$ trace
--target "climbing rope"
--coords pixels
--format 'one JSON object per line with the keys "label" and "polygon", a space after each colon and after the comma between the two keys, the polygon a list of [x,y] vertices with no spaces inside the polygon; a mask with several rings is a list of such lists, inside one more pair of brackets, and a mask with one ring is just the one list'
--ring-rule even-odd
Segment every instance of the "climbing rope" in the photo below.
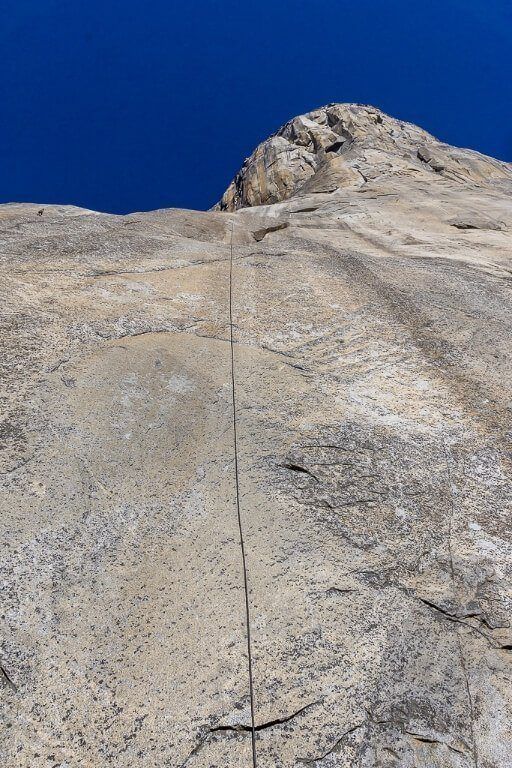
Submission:
{"label": "climbing rope", "polygon": [[234,461],[236,496],[236,503],[244,583],[248,666],[251,724],[252,762],[253,768],[257,768],[256,747],[256,739],[253,680],[250,620],[250,612],[247,569],[243,529],[240,506],[237,435],[235,368],[234,349],[233,316],[233,224],[231,222],[230,255],[229,282],[229,314],[230,336],[231,366],[232,401],[233,434]]}

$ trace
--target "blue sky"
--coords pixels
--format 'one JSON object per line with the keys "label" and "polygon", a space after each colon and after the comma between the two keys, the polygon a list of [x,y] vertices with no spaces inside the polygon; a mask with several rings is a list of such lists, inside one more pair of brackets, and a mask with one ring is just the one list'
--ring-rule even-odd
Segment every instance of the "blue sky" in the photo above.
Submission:
{"label": "blue sky", "polygon": [[165,207],[208,208],[219,198],[243,160],[257,144],[289,118],[331,101],[352,101],[373,104],[395,116],[418,123],[443,140],[512,161],[512,3],[508,0],[382,0],[283,1],[145,0],[3,0],[1,25],[0,200],[69,203],[116,213]]}

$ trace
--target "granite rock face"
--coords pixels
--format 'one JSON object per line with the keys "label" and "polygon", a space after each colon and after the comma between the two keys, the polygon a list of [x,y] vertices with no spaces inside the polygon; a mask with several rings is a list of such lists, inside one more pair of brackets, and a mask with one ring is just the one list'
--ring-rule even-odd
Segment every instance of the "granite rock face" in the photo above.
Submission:
{"label": "granite rock face", "polygon": [[294,197],[302,197],[310,193],[331,192],[378,179],[408,176],[427,184],[432,174],[437,173],[445,180],[488,187],[502,180],[510,182],[512,171],[506,164],[467,150],[463,150],[441,143],[425,131],[414,125],[394,119],[374,108],[363,105],[333,104],[293,119],[257,148],[247,160],[226,191],[216,209],[232,211],[245,207],[276,203]]}
{"label": "granite rock face", "polygon": [[368,106],[332,105],[293,120],[253,152],[213,212],[166,210],[120,217],[58,206],[0,206],[3,377],[0,469],[2,490],[2,765],[8,768],[211,768],[252,766],[247,627],[235,481],[229,307],[231,257],[239,501],[247,568],[257,767],[264,768],[509,768],[512,764],[511,487],[510,483],[511,377],[512,173],[510,165],[445,144]]}

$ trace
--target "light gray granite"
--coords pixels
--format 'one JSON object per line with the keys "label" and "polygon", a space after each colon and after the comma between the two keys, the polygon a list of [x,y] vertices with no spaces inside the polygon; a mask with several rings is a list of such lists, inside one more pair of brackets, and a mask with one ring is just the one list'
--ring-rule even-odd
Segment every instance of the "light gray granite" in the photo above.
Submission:
{"label": "light gray granite", "polygon": [[511,378],[512,170],[508,164],[442,144],[420,129],[361,105],[331,105],[291,121],[249,158],[214,212],[170,210],[119,216],[50,205],[0,206],[2,313],[1,537],[2,599],[2,767],[19,768],[249,768],[252,763],[244,590],[235,498],[228,301],[231,233],[233,229],[233,298],[240,495],[249,584],[258,768],[508,768],[512,765],[511,490],[510,482]]}

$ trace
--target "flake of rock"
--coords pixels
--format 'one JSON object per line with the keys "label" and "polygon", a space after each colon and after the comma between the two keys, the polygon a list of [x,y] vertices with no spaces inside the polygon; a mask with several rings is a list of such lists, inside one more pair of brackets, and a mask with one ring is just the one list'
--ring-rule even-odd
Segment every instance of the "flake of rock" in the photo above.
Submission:
{"label": "flake of rock", "polygon": [[472,213],[470,214],[454,216],[448,223],[457,228],[463,230],[469,230],[473,229],[480,230],[487,230],[500,231],[505,228],[503,222],[497,221],[478,213]]}

